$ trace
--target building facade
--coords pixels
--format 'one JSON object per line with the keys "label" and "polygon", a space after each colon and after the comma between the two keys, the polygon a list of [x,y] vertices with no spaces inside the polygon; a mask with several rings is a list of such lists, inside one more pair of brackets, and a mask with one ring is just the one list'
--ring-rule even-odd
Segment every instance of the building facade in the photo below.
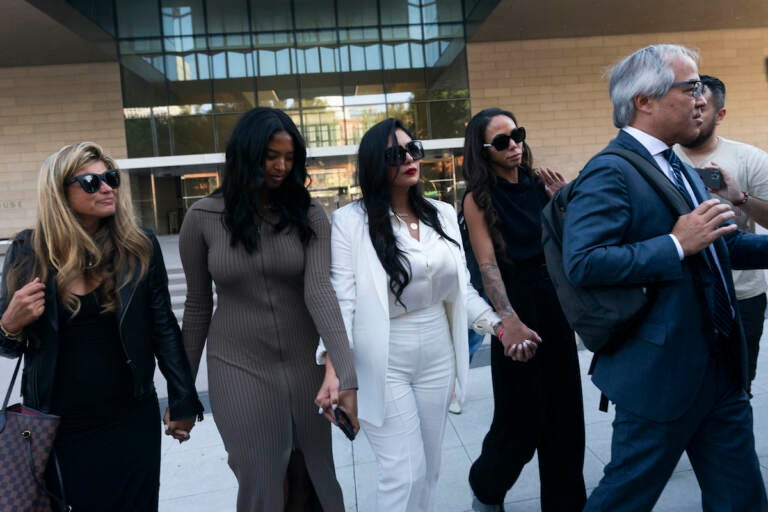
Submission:
{"label": "building facade", "polygon": [[559,169],[571,177],[614,135],[604,73],[618,58],[647,43],[674,42],[697,48],[702,54],[701,71],[720,76],[728,86],[729,119],[722,131],[727,136],[768,148],[768,128],[758,114],[768,108],[768,6],[759,0],[742,0],[735,12],[723,12],[719,2],[703,0],[692,15],[688,9],[653,0],[638,11],[634,3],[602,0],[587,7],[560,0],[540,0],[534,6],[513,0],[287,0],[273,3],[259,0],[6,0],[0,10],[13,9],[13,16],[0,16],[0,44],[13,41],[14,52],[0,61],[0,239],[33,224],[37,170],[45,157],[67,143],[94,139],[120,161],[142,224],[162,234],[176,232],[188,206],[217,187],[226,141],[240,114],[256,106],[280,107],[292,117],[308,142],[312,194],[331,210],[357,197],[354,154],[364,130],[387,116],[399,117],[424,142],[427,153],[423,166],[426,194],[456,203],[462,194],[461,151],[464,128],[472,113],[491,105],[511,109],[527,129],[536,164]]}

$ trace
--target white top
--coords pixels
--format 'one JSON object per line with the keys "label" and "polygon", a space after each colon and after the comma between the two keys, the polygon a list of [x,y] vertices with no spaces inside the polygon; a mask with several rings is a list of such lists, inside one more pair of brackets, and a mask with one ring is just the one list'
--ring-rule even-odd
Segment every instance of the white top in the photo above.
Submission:
{"label": "white top", "polygon": [[420,241],[412,237],[405,221],[412,222],[417,219],[408,217],[401,219],[392,212],[391,216],[393,228],[398,247],[404,252],[410,264],[411,278],[408,284],[403,290],[399,302],[395,302],[395,294],[389,289],[389,318],[395,318],[409,312],[420,310],[444,301],[458,287],[457,269],[452,256],[441,235],[435,229],[418,220]]}
{"label": "white top", "polygon": [[[745,191],[750,195],[762,200],[768,200],[768,153],[754,146],[718,137],[718,144],[712,153],[693,162],[679,145],[675,145],[674,150],[681,160],[694,167],[708,167],[712,161],[729,172],[741,190]],[[734,270],[732,274],[737,298],[741,300],[757,296],[765,292],[767,288],[763,270]],[[734,220],[739,229],[746,232],[755,233],[756,228],[755,221],[746,214],[741,208],[732,207],[736,215]],[[726,200],[721,198],[721,202],[732,204]]]}

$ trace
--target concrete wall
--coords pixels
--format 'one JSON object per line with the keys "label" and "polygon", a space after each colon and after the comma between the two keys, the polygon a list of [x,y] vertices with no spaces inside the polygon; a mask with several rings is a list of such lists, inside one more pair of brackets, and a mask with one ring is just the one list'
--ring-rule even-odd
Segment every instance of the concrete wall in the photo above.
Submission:
{"label": "concrete wall", "polygon": [[492,105],[511,110],[528,130],[528,140],[532,148],[536,165],[559,169],[573,178],[592,155],[601,149],[616,133],[611,120],[611,107],[604,73],[621,58],[646,45],[657,43],[678,43],[697,49],[700,53],[700,73],[716,75],[726,83],[728,115],[718,131],[720,135],[768,149],[768,82],[765,59],[768,55],[768,28],[758,29],[726,30],[561,39],[472,43],[468,45],[468,64],[473,114]]}
{"label": "concrete wall", "polygon": [[116,158],[126,158],[126,145],[123,118],[119,68],[116,63],[92,63],[69,65],[7,68],[0,68],[0,239],[10,237],[20,229],[31,227],[34,221],[38,172],[44,159],[65,145],[87,140],[101,144],[107,153]]}

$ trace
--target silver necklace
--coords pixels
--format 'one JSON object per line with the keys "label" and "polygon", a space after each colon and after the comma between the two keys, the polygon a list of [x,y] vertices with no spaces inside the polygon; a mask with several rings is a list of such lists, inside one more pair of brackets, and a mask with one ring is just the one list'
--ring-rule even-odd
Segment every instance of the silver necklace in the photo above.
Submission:
{"label": "silver necklace", "polygon": [[418,230],[419,227],[418,222],[411,222],[409,223],[404,220],[403,217],[411,217],[411,214],[394,212],[397,217],[402,221],[407,224],[410,229],[414,231]]}

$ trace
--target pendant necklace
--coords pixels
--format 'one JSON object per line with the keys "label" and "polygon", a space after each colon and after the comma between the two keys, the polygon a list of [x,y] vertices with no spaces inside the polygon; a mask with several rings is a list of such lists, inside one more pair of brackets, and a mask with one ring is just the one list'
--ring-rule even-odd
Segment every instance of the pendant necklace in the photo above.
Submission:
{"label": "pendant necklace", "polygon": [[404,213],[403,214],[395,212],[395,215],[402,221],[407,224],[410,229],[414,231],[418,230],[419,226],[417,222],[412,222],[408,223],[402,218],[405,217],[409,217],[412,215]]}

